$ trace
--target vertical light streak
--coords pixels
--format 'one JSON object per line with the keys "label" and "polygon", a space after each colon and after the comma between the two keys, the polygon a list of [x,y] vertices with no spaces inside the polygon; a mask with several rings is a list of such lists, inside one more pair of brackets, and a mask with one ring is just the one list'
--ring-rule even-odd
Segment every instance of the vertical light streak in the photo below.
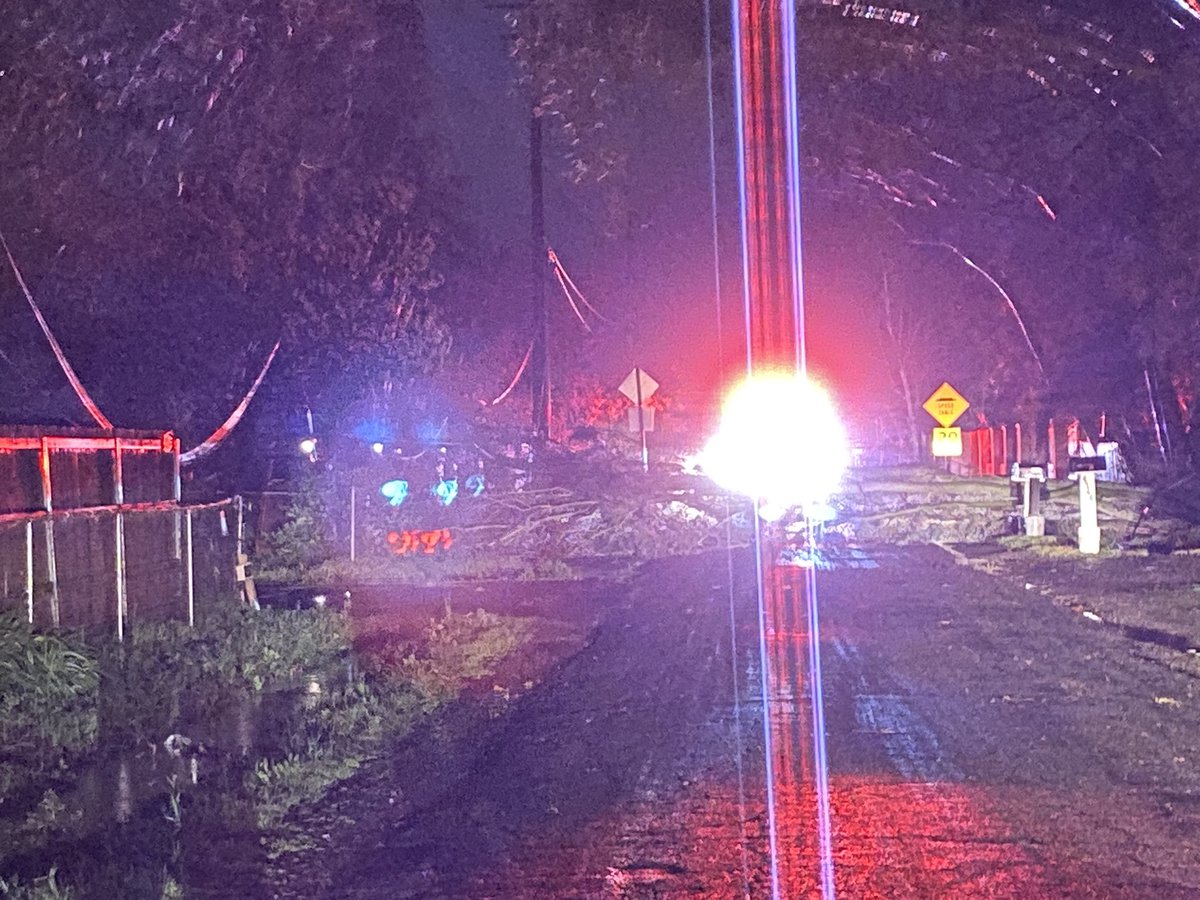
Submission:
{"label": "vertical light streak", "polygon": [[[743,266],[743,296],[746,321],[748,375],[770,368],[785,368],[807,376],[801,221],[800,136],[795,8],[789,0],[737,0],[733,19]],[[772,897],[799,884],[797,820],[792,809],[800,800],[801,759],[790,705],[798,694],[780,681],[778,696],[771,689],[777,678],[800,680],[801,647],[791,645],[787,623],[803,614],[808,618],[808,674],[811,681],[813,778],[815,782],[822,896],[831,900],[835,891],[816,581],[815,571],[807,571],[803,580],[806,605],[800,608],[798,578],[787,591],[762,523],[755,518],[755,540],[768,809]]]}
{"label": "vertical light streak", "polygon": [[[802,246],[800,143],[796,9],[793,0],[780,0],[783,20],[784,97],[788,172],[792,299],[795,325],[795,348],[797,365],[801,376],[807,377],[807,366]],[[814,566],[806,570],[805,594],[807,603],[810,693],[813,731],[814,778],[816,783],[821,889],[824,900],[833,900],[836,894],[834,877],[832,835],[820,641],[817,571]],[[813,526],[810,520],[806,525],[807,547],[815,547]]]}
{"label": "vertical light streak", "polygon": [[778,263],[790,256],[791,237],[785,219],[781,219],[780,212],[787,208],[789,187],[781,148],[786,147],[784,82],[782,52],[774,52],[783,45],[783,38],[776,15],[766,14],[765,56],[768,64],[766,80],[759,95],[762,100],[760,114],[764,129],[770,127],[770,139],[761,143],[759,151],[765,162],[768,158],[772,167],[769,182],[762,187],[764,197],[769,186],[773,197],[762,205],[770,214],[767,223],[771,237],[759,262],[763,270],[763,297],[767,302],[760,301],[760,315],[766,326],[763,336],[771,364],[776,365],[787,362],[794,366],[794,361],[777,359],[779,349],[786,343],[795,343],[795,317],[779,317],[786,297],[790,299],[792,270]]}
{"label": "vertical light streak", "polygon": [[[735,56],[734,63],[735,94],[740,230],[743,271],[743,293],[744,315],[749,330],[752,315],[751,246],[749,220],[750,215],[747,180],[744,93],[745,88],[742,74],[746,49],[743,45],[742,13],[745,3],[735,2],[732,7],[732,42]],[[753,345],[748,333],[746,348],[746,366],[749,373],[753,368]]]}
{"label": "vertical light streak", "polygon": [[779,900],[782,896],[780,878],[777,813],[776,805],[773,733],[771,717],[771,659],[767,644],[768,619],[766,609],[766,592],[764,562],[765,551],[762,519],[756,515],[754,519],[755,525],[755,545],[756,586],[758,603],[760,668],[760,689],[762,698],[764,741],[764,750],[766,762],[766,785],[769,839],[771,894],[773,900]]}
{"label": "vertical light streak", "polygon": [[[753,342],[750,330],[752,314],[751,264],[745,135],[744,83],[742,74],[746,49],[743,45],[742,15],[747,6],[744,1],[732,3],[732,42],[735,56],[734,63],[740,230],[743,271],[743,303],[747,330],[746,353],[747,372],[753,371]],[[755,570],[759,631],[760,675],[766,767],[766,791],[770,869],[771,895],[776,900],[781,897],[778,858],[778,848],[772,739],[769,709],[769,658],[766,642],[766,615],[764,604],[763,538],[761,521],[755,516]]]}
{"label": "vertical light streak", "polygon": [[[820,648],[819,610],[817,580],[817,571],[815,565],[806,570],[805,592],[807,604],[808,623],[809,675],[811,683],[811,698],[813,733],[814,773],[817,798],[818,826],[820,845],[820,877],[823,899],[832,900],[836,895],[833,859],[831,815],[829,793],[828,764],[823,696],[823,678]],[[808,547],[815,546],[812,522],[807,522],[806,527]]]}
{"label": "vertical light streak", "polygon": [[807,367],[801,224],[799,100],[797,79],[796,30],[796,13],[794,1],[784,0],[781,4],[784,20],[783,52],[784,56],[784,92],[786,115],[789,199],[790,246],[792,267],[792,298],[794,310],[796,360],[801,376],[807,377]]}
{"label": "vertical light streak", "polygon": [[724,344],[718,215],[718,188],[716,158],[716,130],[715,123],[711,17],[711,0],[704,0],[704,29],[706,92],[708,124],[710,187],[710,204],[712,221],[713,277],[715,295],[718,367],[722,380],[724,377]]}
{"label": "vertical light streak", "polygon": [[[739,832],[744,896],[750,897],[750,866],[746,835],[746,798],[742,728],[740,672],[735,608],[734,568],[731,548],[733,543],[730,505],[728,494],[725,499],[725,518],[727,595],[730,631],[730,661],[732,682],[735,750],[738,792]],[[717,339],[717,363],[721,381],[725,376],[725,366],[719,228],[719,217],[712,42],[712,19],[711,0],[703,0],[707,117],[709,146],[710,202],[712,226],[713,277]]]}

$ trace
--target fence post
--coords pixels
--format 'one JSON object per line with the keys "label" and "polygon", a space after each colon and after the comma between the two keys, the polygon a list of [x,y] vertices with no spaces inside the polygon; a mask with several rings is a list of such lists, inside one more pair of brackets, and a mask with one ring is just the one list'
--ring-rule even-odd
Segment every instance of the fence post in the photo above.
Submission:
{"label": "fence post", "polygon": [[195,623],[194,559],[193,544],[193,513],[189,507],[186,511],[185,530],[186,564],[186,584],[188,615],[188,623],[190,627],[194,627]]}
{"label": "fence post", "polygon": [[244,503],[242,495],[238,494],[236,498],[236,554],[239,560],[243,554],[244,550],[243,542],[244,540]]}
{"label": "fence post", "polygon": [[[181,473],[180,456],[181,442],[178,437],[173,437],[172,442],[173,468],[172,478],[173,498],[177,506],[181,500]],[[173,513],[173,558],[177,560],[181,558],[181,528],[180,513],[177,508]]]}
{"label": "fence post", "polygon": [[118,642],[124,640],[127,601],[126,596],[125,557],[123,515],[119,510],[116,514],[115,529],[115,540],[114,571],[116,591],[117,633]]}
{"label": "fence post", "polygon": [[1014,462],[1018,463],[1022,462],[1023,449],[1022,444],[1022,427],[1019,421],[1014,424],[1015,446],[1015,451]]}
{"label": "fence post", "polygon": [[124,523],[121,507],[124,503],[123,482],[123,464],[121,444],[119,437],[113,437],[114,465],[113,469],[114,489],[114,502],[117,507],[115,518],[115,552],[114,556],[117,628],[117,641],[123,641],[125,632],[127,607],[125,568]]}
{"label": "fence post", "polygon": [[241,586],[243,602],[248,603],[254,611],[259,609],[254,581],[249,572],[249,561],[244,551],[244,498],[239,493],[236,497],[237,516],[236,529],[236,561],[235,570],[238,582]]}
{"label": "fence post", "polygon": [[34,571],[33,526],[32,520],[27,520],[25,529],[26,551],[25,565],[26,563],[26,592],[27,614],[29,624],[34,625],[34,586],[35,582]]}
{"label": "fence post", "polygon": [[1007,426],[1003,424],[999,426],[1001,450],[1000,465],[998,474],[1004,476],[1008,475],[1010,468],[1008,464],[1008,441]]}
{"label": "fence post", "polygon": [[1049,422],[1047,430],[1048,446],[1048,470],[1047,474],[1048,478],[1052,480],[1058,478],[1057,467],[1057,455],[1056,432],[1054,421],[1052,417]]}
{"label": "fence post", "polygon": [[39,462],[42,490],[42,505],[47,514],[44,529],[47,558],[47,574],[50,587],[51,612],[52,626],[57,629],[60,623],[60,611],[55,550],[53,511],[53,498],[51,474],[51,461],[49,441],[44,435],[41,439]]}
{"label": "fence post", "polygon": [[52,625],[56,630],[60,623],[60,606],[58,588],[55,546],[54,523],[52,518],[48,516],[44,522],[44,535],[47,557],[47,576],[50,588],[51,615]]}
{"label": "fence post", "polygon": [[349,539],[349,557],[351,562],[354,562],[356,558],[356,487],[352,484],[350,487],[350,506]]}

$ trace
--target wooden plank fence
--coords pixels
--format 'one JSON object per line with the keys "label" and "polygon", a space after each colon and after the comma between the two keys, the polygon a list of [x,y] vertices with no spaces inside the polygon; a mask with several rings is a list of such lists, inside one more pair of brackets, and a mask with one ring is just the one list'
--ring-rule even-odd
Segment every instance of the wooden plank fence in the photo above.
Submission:
{"label": "wooden plank fence", "polygon": [[16,613],[39,629],[81,629],[106,632],[122,641],[131,624],[177,620],[194,624],[197,601],[234,596],[238,588],[236,573],[242,504],[238,497],[205,504],[181,505],[172,501],[0,515],[0,611]]}

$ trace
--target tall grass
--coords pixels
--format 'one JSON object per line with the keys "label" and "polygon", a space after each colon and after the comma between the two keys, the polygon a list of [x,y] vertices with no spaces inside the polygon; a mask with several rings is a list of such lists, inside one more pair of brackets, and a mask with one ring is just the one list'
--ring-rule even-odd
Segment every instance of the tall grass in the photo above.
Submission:
{"label": "tall grass", "polygon": [[511,653],[527,640],[532,628],[532,620],[494,614],[481,609],[465,614],[452,613],[448,608],[443,617],[432,621],[424,632],[424,647],[421,655],[410,654],[402,660],[400,672],[433,706],[456,699],[469,683],[492,673],[497,663]]}
{"label": "tall grass", "polygon": [[0,739],[7,754],[17,753],[42,746],[74,751],[90,745],[96,736],[99,671],[96,655],[74,636],[34,633],[26,622],[13,615],[0,616]]}

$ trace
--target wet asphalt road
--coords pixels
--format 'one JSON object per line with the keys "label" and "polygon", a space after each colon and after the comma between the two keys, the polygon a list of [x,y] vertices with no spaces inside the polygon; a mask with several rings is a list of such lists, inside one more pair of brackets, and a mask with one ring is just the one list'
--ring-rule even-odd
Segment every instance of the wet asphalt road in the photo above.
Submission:
{"label": "wet asphalt road", "polygon": [[[439,721],[338,795],[329,844],[273,893],[290,897],[770,897],[773,869],[783,896],[820,896],[810,677],[803,590],[767,604],[767,729],[763,719],[759,616],[751,557],[716,554],[651,564],[630,586],[598,588],[596,625],[587,644],[497,719],[465,713]],[[878,568],[840,568],[818,574],[835,887],[843,897],[1200,897],[1200,704],[1194,679],[1138,652],[1136,644],[1014,585],[959,564],[946,552],[930,547],[869,552]],[[770,733],[777,852],[771,864],[765,766]]]}

